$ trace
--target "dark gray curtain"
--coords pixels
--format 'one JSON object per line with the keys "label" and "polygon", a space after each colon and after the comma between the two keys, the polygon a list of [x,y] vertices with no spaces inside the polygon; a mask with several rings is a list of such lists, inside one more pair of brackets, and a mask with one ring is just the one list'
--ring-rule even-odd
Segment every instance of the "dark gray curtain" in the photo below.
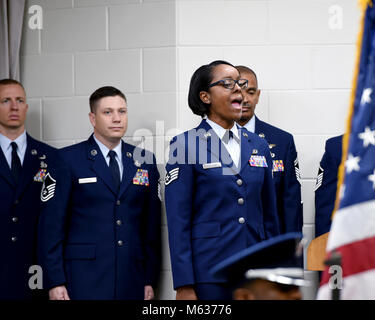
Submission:
{"label": "dark gray curtain", "polygon": [[23,18],[24,16],[25,0],[0,0],[0,79],[9,78],[20,80],[19,60],[22,30]]}

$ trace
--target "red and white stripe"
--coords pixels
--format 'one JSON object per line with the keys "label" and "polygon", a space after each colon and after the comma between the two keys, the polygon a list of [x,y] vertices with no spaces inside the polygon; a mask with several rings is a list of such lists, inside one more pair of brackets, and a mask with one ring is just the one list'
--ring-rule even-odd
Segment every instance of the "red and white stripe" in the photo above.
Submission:
{"label": "red and white stripe", "polygon": [[[343,208],[337,211],[332,222],[332,225],[327,244],[327,252],[334,250],[338,251],[342,257],[343,285],[340,298],[344,300],[367,299],[375,299],[375,200],[369,201]],[[324,272],[317,298],[321,300],[331,299],[331,290],[329,287],[329,278],[328,267]]]}

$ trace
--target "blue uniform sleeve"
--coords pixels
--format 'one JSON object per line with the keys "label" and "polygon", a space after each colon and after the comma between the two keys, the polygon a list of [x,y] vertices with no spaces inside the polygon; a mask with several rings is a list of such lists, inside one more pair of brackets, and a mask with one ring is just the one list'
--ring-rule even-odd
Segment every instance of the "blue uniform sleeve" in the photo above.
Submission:
{"label": "blue uniform sleeve", "polygon": [[265,142],[264,152],[268,166],[265,174],[265,178],[263,184],[261,197],[262,197],[263,216],[266,238],[271,238],[275,236],[280,234],[280,227],[279,220],[277,212],[276,201],[275,188],[274,188],[272,172],[273,164],[269,149],[267,144]]}
{"label": "blue uniform sleeve", "polygon": [[145,272],[145,279],[146,285],[156,286],[160,270],[161,242],[161,231],[160,227],[161,223],[161,202],[158,195],[160,194],[159,187],[159,173],[156,164],[155,156],[153,156],[153,165],[149,166],[151,167],[149,177],[150,191],[143,222],[144,230],[142,238],[144,241],[146,259]]}
{"label": "blue uniform sleeve", "polygon": [[44,287],[48,290],[52,288],[66,283],[63,261],[63,246],[66,235],[66,215],[71,184],[70,172],[65,165],[50,171],[50,177],[55,180],[54,193],[51,198],[51,194],[42,200],[42,204],[38,232],[39,237],[38,242],[38,255],[39,263],[43,269],[44,281]]}
{"label": "blue uniform sleeve", "polygon": [[[183,135],[174,138],[171,142],[170,147],[169,161],[166,166],[165,189],[165,200],[168,228],[170,252],[174,285],[175,289],[182,286],[195,284],[195,281],[192,258],[191,232],[192,226],[192,211],[194,187],[194,170],[193,165],[188,164],[187,148],[185,148],[185,140]],[[177,158],[177,150],[185,150],[186,154],[176,161],[171,160]]]}
{"label": "blue uniform sleeve", "polygon": [[299,169],[297,165],[298,162],[297,157],[297,153],[293,137],[292,136],[288,146],[288,150],[285,162],[284,175],[283,184],[284,184],[283,188],[284,192],[283,197],[284,224],[283,228],[282,233],[295,232],[302,232],[303,220],[303,214],[301,198],[301,187],[300,183],[297,178],[297,175],[299,175]]}
{"label": "blue uniform sleeve", "polygon": [[315,236],[317,237],[329,231],[331,226],[331,217],[335,202],[337,187],[337,181],[338,167],[335,160],[334,155],[331,154],[332,150],[330,150],[326,142],[325,152],[320,163],[320,166],[316,183],[315,192]]}

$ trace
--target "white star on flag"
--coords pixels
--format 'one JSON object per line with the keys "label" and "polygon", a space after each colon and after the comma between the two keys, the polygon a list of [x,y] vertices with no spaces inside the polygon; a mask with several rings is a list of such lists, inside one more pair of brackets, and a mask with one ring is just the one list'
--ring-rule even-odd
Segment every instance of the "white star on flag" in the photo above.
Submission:
{"label": "white star on flag", "polygon": [[359,166],[360,157],[355,157],[351,154],[349,154],[348,158],[345,163],[347,169],[345,170],[349,173],[350,173],[354,170],[355,171],[359,171],[360,167]]}
{"label": "white star on flag", "polygon": [[375,145],[375,130],[373,131],[371,131],[370,127],[366,127],[364,132],[363,132],[359,134],[359,138],[363,140],[363,146],[366,147],[370,144]]}
{"label": "white star on flag", "polygon": [[360,104],[362,105],[366,103],[370,103],[371,102],[371,98],[370,96],[372,92],[372,89],[371,88],[367,88],[364,90],[363,91],[361,99],[361,103]]}
{"label": "white star on flag", "polygon": [[370,175],[368,176],[368,180],[370,180],[373,184],[373,189],[375,189],[375,170],[374,170],[372,175]]}

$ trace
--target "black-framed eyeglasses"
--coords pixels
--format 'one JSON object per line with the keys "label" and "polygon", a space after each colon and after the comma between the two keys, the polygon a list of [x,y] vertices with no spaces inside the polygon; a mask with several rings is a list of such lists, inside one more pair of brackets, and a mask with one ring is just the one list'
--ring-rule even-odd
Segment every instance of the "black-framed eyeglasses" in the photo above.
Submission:
{"label": "black-framed eyeglasses", "polygon": [[232,79],[223,79],[218,81],[217,81],[209,85],[209,87],[212,87],[218,85],[222,85],[224,88],[232,90],[234,89],[236,82],[240,88],[243,89],[247,88],[248,84],[248,80],[246,79],[240,79],[236,80]]}

